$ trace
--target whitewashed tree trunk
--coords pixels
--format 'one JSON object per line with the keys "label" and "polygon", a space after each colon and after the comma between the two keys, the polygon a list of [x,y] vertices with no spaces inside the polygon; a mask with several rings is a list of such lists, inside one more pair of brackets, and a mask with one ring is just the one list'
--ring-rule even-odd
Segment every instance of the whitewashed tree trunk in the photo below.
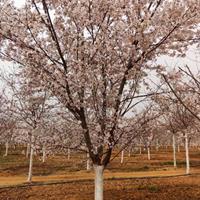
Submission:
{"label": "whitewashed tree trunk", "polygon": [[121,165],[124,161],[124,150],[122,150],[121,153]]}
{"label": "whitewashed tree trunk", "polygon": [[132,148],[129,148],[128,157],[131,157],[131,152]]}
{"label": "whitewashed tree trunk", "polygon": [[139,153],[141,156],[142,152],[142,147],[140,145],[139,149]]}
{"label": "whitewashed tree trunk", "polygon": [[178,152],[180,152],[180,146],[178,142],[178,146],[177,149],[178,147]]}
{"label": "whitewashed tree trunk", "polygon": [[148,160],[151,160],[150,147],[148,145],[147,150],[148,156]]}
{"label": "whitewashed tree trunk", "polygon": [[95,177],[95,200],[103,200],[103,176],[104,166],[98,165],[94,165]]}
{"label": "whitewashed tree trunk", "polygon": [[42,152],[42,162],[44,163],[46,159],[46,147],[47,146],[43,145]]}
{"label": "whitewashed tree trunk", "polygon": [[174,133],[172,137],[173,141],[173,154],[174,168],[178,167],[177,166],[176,159],[176,142],[175,135]]}
{"label": "whitewashed tree trunk", "polygon": [[90,169],[90,162],[89,153],[87,153],[87,157],[86,170],[89,171]]}
{"label": "whitewashed tree trunk", "polygon": [[157,138],[156,143],[156,151],[160,150],[159,149],[159,142]]}
{"label": "whitewashed tree trunk", "polygon": [[5,146],[5,152],[4,157],[8,155],[9,144],[8,141],[6,141]]}
{"label": "whitewashed tree trunk", "polygon": [[70,160],[70,155],[71,151],[70,153],[70,148],[68,148],[68,160]]}
{"label": "whitewashed tree trunk", "polygon": [[142,154],[142,143],[140,138],[139,152],[139,154]]}
{"label": "whitewashed tree trunk", "polygon": [[190,172],[190,168],[189,153],[189,148],[188,139],[188,135],[189,134],[185,133],[185,146],[186,160],[186,174],[189,174]]}
{"label": "whitewashed tree trunk", "polygon": [[30,182],[32,181],[32,173],[33,159],[34,150],[32,145],[29,147],[31,148],[30,151],[29,167],[28,177],[27,181]]}
{"label": "whitewashed tree trunk", "polygon": [[26,158],[28,158],[30,153],[30,143],[27,144],[26,154]]}

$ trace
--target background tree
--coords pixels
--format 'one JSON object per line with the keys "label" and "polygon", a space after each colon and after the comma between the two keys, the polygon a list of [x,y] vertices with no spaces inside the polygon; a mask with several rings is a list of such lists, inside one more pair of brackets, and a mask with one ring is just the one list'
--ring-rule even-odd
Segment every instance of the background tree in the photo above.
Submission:
{"label": "background tree", "polygon": [[[186,174],[189,174],[190,169],[189,156],[189,139],[192,135],[190,136],[191,129],[195,129],[196,124],[198,120],[197,115],[198,117],[199,110],[199,106],[197,106],[198,98],[188,86],[187,84],[184,84],[184,77],[180,72],[180,71],[173,70],[166,75],[163,75],[165,83],[167,84],[164,86],[164,90],[166,90],[166,85],[170,87],[173,91],[167,94],[160,96],[157,98],[154,97],[155,100],[159,105],[161,109],[161,112],[163,112],[163,115],[167,129],[171,131],[173,135],[173,140],[174,146],[173,144],[174,152],[174,162],[175,160],[175,134],[181,132],[183,135],[185,143],[186,159]],[[180,98],[181,101],[178,100],[177,97]],[[195,112],[194,110],[194,106],[196,106]]]}
{"label": "background tree", "polygon": [[29,143],[30,152],[28,180],[27,181],[31,182],[32,178],[32,174],[33,156],[34,151],[38,134],[40,134],[42,130],[42,126],[45,125],[45,121],[48,117],[48,112],[50,111],[49,106],[47,102],[49,96],[45,90],[38,87],[37,82],[30,79],[26,78],[25,74],[21,71],[23,75],[14,74],[8,78],[4,77],[3,78],[7,85],[7,89],[9,93],[7,101],[9,108],[8,112],[12,114],[18,123],[18,128],[25,129],[24,135],[20,132],[19,138],[25,136],[28,143]]}

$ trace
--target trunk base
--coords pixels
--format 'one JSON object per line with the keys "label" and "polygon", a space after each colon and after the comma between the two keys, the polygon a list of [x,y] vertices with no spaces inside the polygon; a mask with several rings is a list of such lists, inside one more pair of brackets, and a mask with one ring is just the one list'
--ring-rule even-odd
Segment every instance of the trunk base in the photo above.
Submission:
{"label": "trunk base", "polygon": [[103,200],[103,176],[104,166],[100,165],[94,165],[95,177],[95,200]]}

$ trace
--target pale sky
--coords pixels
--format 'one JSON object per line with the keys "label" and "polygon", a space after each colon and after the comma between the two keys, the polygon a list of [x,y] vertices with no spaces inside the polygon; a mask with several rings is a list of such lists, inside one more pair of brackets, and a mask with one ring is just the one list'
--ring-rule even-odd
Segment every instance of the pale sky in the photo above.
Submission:
{"label": "pale sky", "polygon": [[193,46],[191,46],[187,52],[185,57],[181,58],[165,56],[162,56],[158,58],[158,62],[159,64],[163,64],[167,66],[171,69],[175,67],[185,67],[183,66],[188,65],[191,69],[192,71],[197,72],[199,69],[200,71],[200,48]]}
{"label": "pale sky", "polygon": [[16,6],[19,7],[23,6],[26,0],[14,0]]}

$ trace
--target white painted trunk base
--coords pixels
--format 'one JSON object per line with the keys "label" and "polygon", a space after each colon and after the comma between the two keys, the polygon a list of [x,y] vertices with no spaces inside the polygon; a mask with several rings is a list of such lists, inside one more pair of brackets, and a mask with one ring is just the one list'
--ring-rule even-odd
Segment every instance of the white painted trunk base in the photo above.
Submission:
{"label": "white painted trunk base", "polygon": [[159,149],[159,142],[160,141],[156,140],[156,150],[158,153]]}
{"label": "white painted trunk base", "polygon": [[86,170],[89,171],[91,167],[90,166],[90,162],[89,153],[87,153],[87,157]]}
{"label": "white painted trunk base", "polygon": [[34,150],[31,144],[30,156],[29,163],[29,169],[27,181],[30,182],[32,181],[32,173],[33,159]]}
{"label": "white painted trunk base", "polygon": [[173,156],[174,168],[178,167],[177,166],[176,159],[176,141],[174,133],[172,137],[173,141]]}
{"label": "white painted trunk base", "polygon": [[139,152],[140,151],[139,153],[142,154],[142,143],[140,138]]}
{"label": "white painted trunk base", "polygon": [[124,161],[124,150],[122,150],[121,153],[121,165]]}
{"label": "white painted trunk base", "polygon": [[98,165],[94,165],[95,177],[95,200],[103,200],[103,176],[104,166]]}
{"label": "white painted trunk base", "polygon": [[180,145],[178,143],[178,152],[180,152]]}
{"label": "white painted trunk base", "polygon": [[132,149],[130,148],[128,153],[128,157],[131,157],[131,153]]}
{"label": "white painted trunk base", "polygon": [[148,160],[151,160],[150,147],[148,147],[147,150],[148,156]]}
{"label": "white painted trunk base", "polygon": [[140,156],[142,153],[142,147],[140,145],[139,152]]}
{"label": "white painted trunk base", "polygon": [[5,152],[4,157],[8,155],[9,143],[7,141],[5,144]]}
{"label": "white painted trunk base", "polygon": [[185,137],[185,146],[186,160],[186,174],[189,174],[190,172],[190,168],[189,153],[189,148],[188,139],[188,135],[186,132]]}
{"label": "white painted trunk base", "polygon": [[43,164],[44,163],[46,159],[46,149],[45,144],[42,149],[42,154],[43,152],[42,159]]}
{"label": "white painted trunk base", "polygon": [[68,160],[70,160],[70,155],[71,153],[69,147],[68,149]]}
{"label": "white painted trunk base", "polygon": [[30,153],[30,144],[28,142],[26,152],[26,158],[28,158]]}

